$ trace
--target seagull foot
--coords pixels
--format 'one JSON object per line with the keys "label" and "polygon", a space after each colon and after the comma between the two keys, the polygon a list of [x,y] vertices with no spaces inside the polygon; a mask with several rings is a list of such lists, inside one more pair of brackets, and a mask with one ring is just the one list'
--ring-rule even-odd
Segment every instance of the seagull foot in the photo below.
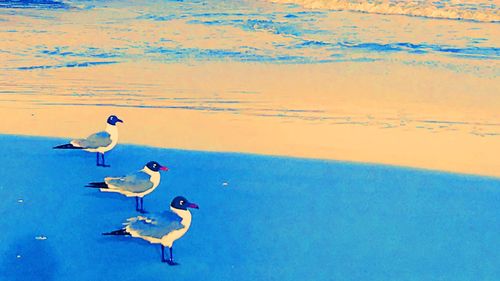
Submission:
{"label": "seagull foot", "polygon": [[135,210],[142,214],[147,214],[148,212],[146,210],[142,209],[138,210]]}
{"label": "seagull foot", "polygon": [[174,260],[168,259],[170,260],[166,260],[162,261],[165,262],[171,266],[175,266],[180,264],[179,263],[172,261]]}
{"label": "seagull foot", "polygon": [[110,165],[100,164],[96,165],[99,167],[112,167]]}

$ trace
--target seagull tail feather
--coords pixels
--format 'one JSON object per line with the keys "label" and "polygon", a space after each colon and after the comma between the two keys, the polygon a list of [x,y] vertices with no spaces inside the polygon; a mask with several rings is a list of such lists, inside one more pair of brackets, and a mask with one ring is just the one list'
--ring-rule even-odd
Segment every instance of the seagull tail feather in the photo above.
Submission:
{"label": "seagull tail feather", "polygon": [[111,235],[124,236],[128,236],[131,234],[127,232],[126,229],[120,229],[118,230],[117,230],[105,233],[102,233],[102,235]]}
{"label": "seagull tail feather", "polygon": [[52,148],[55,149],[83,149],[82,147],[78,147],[73,145],[74,144],[62,144],[64,145],[59,145]]}
{"label": "seagull tail feather", "polygon": [[107,184],[104,182],[91,182],[86,185],[86,187],[94,188],[107,189],[109,188]]}

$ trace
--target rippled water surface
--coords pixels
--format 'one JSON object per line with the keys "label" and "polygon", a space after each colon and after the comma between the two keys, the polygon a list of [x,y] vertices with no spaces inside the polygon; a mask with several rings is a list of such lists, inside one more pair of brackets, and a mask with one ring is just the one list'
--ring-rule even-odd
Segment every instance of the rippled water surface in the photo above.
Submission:
{"label": "rippled water surface", "polygon": [[[332,9],[313,9],[293,4],[280,4],[267,1],[200,1],[56,1],[0,1],[0,32],[2,39],[0,46],[1,91],[3,104],[11,105],[17,102],[38,107],[61,105],[144,107],[244,114],[263,117],[276,117],[337,123],[368,124],[390,128],[399,126],[403,123],[414,122],[414,128],[438,130],[452,126],[466,125],[470,134],[497,135],[498,120],[436,120],[440,118],[390,116],[370,118],[369,113],[359,117],[351,113],[346,115],[321,106],[300,107],[290,105],[286,96],[272,99],[255,89],[238,88],[216,93],[203,88],[167,87],[158,79],[153,79],[126,83],[122,80],[88,78],[79,74],[60,77],[58,70],[81,69],[97,69],[106,66],[112,69],[124,69],[130,64],[141,67],[128,67],[135,77],[148,77],[142,69],[152,69],[151,65],[192,64],[202,62],[302,65],[331,64],[333,68],[340,64],[344,68],[375,63],[428,69],[429,73],[437,70],[480,78],[495,83],[499,73],[500,43],[499,24],[489,20],[466,20],[413,17],[414,13],[432,5],[433,9],[478,15],[498,16],[498,9],[494,1],[327,1],[318,1],[335,7],[319,7]],[[393,8],[402,6],[410,12],[393,15],[378,14],[383,5]],[[103,77],[102,73],[88,70],[94,76]],[[470,95],[483,94],[474,89]],[[298,1],[300,5],[316,1]]]}

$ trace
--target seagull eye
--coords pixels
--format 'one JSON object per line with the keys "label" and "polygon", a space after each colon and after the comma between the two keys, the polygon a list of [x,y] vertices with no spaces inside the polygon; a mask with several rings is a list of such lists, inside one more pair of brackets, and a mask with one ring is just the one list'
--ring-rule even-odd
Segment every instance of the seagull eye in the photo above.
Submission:
{"label": "seagull eye", "polygon": [[185,202],[181,200],[180,203],[180,205],[183,205],[184,203]]}

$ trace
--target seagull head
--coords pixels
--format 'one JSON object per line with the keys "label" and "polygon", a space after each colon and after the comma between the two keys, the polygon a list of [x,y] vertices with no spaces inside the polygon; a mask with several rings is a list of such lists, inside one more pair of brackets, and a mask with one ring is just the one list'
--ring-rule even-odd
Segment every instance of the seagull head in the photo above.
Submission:
{"label": "seagull head", "polygon": [[157,172],[161,170],[163,171],[167,171],[170,170],[166,167],[159,164],[159,163],[155,161],[151,161],[147,163],[146,166],[148,169],[154,172]]}
{"label": "seagull head", "polygon": [[199,207],[197,204],[189,202],[185,197],[181,196],[176,196],[172,201],[170,206],[173,208],[183,210],[187,210],[187,208],[190,208],[199,209]]}
{"label": "seagull head", "polygon": [[115,115],[112,115],[108,117],[107,122],[109,124],[115,126],[117,122],[123,123],[124,122]]}

